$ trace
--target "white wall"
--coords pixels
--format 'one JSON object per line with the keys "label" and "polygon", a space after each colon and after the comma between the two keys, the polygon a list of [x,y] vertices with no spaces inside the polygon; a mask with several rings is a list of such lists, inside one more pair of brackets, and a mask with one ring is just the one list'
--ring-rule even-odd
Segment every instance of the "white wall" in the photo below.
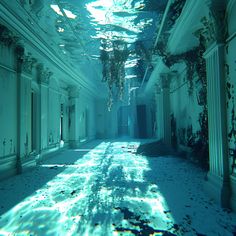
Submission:
{"label": "white wall", "polygon": [[107,100],[105,99],[98,99],[100,100],[96,100],[95,105],[96,103],[95,107],[96,115],[95,114],[96,120],[96,137],[99,138],[116,138],[118,134],[118,110],[120,106],[121,105],[115,104],[113,104],[111,111],[108,111],[107,104]]}
{"label": "white wall", "polygon": [[[16,106],[16,81],[15,77],[16,77],[15,73],[2,68],[0,68],[0,157],[1,157],[12,154],[16,152],[16,142],[17,142],[16,138],[17,126],[16,128],[17,123]],[[1,55],[0,58],[2,58]]]}
{"label": "white wall", "polygon": [[[229,36],[228,41],[226,45],[226,69],[227,95],[226,93],[227,99],[227,113],[228,135],[228,148],[235,150],[236,148],[236,99],[235,95],[236,81],[236,59],[235,55],[236,49],[236,23],[235,19],[236,13],[236,1],[229,1],[228,10],[228,32]],[[231,200],[231,204],[234,210],[236,210],[236,160],[234,160],[232,154],[229,157],[229,162],[230,168],[229,166],[231,176],[230,176],[232,196]],[[235,166],[233,170],[233,165]]]}
{"label": "white wall", "polygon": [[95,110],[95,101],[94,97],[82,89],[81,88],[81,93],[78,100],[78,111],[79,117],[78,115],[79,128],[78,133],[79,131],[79,139],[82,140],[84,139],[88,141],[94,139],[96,135],[96,129]]}
{"label": "white wall", "polygon": [[[69,145],[71,140],[75,144],[94,139],[96,134],[95,111],[95,102],[94,95],[90,95],[85,88],[81,90],[79,97],[74,100],[75,110],[70,113],[70,109],[73,99],[70,95],[68,88],[72,85],[60,82],[56,75],[52,77],[53,71],[48,76],[47,72],[51,69],[47,63],[48,69],[40,62],[37,61],[32,64],[27,64],[25,57],[20,57],[23,59],[22,70],[17,67],[17,56],[15,52],[16,45],[12,44],[7,45],[0,40],[0,179],[7,177],[36,164],[36,161]],[[63,143],[61,140],[61,104],[63,104]],[[32,91],[34,95],[33,104],[32,103]],[[70,129],[69,126],[69,114],[70,116]]]}
{"label": "white wall", "polygon": [[[186,78],[186,71],[184,70],[178,77],[172,80],[170,91],[170,97],[171,113],[173,113],[176,120],[176,126],[177,136],[181,128],[187,130],[188,126],[192,126],[192,130],[193,134],[195,134],[200,130],[199,119],[199,115],[201,111],[202,113],[202,106],[198,105],[197,96],[197,88],[195,85],[195,83],[198,78],[196,75],[194,78],[194,84],[193,91],[191,95],[189,93],[188,86],[188,82]],[[177,138],[179,138],[178,135]]]}
{"label": "white wall", "polygon": [[15,66],[14,55],[14,49],[6,46],[0,42],[0,179],[11,175],[16,173],[16,167],[15,169],[16,161],[17,137],[17,103],[16,105],[17,97],[17,90]]}

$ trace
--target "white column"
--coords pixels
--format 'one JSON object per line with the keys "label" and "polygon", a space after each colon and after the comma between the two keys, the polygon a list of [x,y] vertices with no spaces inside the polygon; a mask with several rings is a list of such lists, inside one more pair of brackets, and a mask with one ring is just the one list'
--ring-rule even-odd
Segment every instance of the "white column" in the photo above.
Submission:
{"label": "white column", "polygon": [[17,174],[21,174],[22,172],[22,158],[23,154],[22,139],[22,129],[23,125],[22,124],[23,120],[22,107],[23,89],[22,74],[22,68],[24,52],[24,48],[23,47],[19,45],[20,46],[16,46],[15,52],[16,62],[16,73],[17,93],[17,139],[17,149],[16,147],[17,158],[16,162]]}
{"label": "white column", "polygon": [[168,145],[171,145],[171,129],[170,104],[170,77],[168,74],[165,74],[161,75],[162,93],[162,100],[163,106],[162,104],[163,110],[163,123],[164,139],[164,143]]}
{"label": "white column", "polygon": [[48,148],[49,141],[48,132],[48,104],[49,84],[50,74],[46,74],[45,72],[42,64],[37,65],[37,71],[39,87],[38,102],[39,109],[38,110],[38,114],[40,118],[39,118],[37,123],[38,129],[37,137],[38,135],[39,139],[38,137],[38,143],[37,145],[39,149],[39,153],[41,153]]}
{"label": "white column", "polygon": [[156,133],[157,139],[161,140],[162,139],[166,145],[171,145],[171,130],[170,109],[170,88],[169,86],[170,82],[170,78],[168,74],[162,74],[161,73],[159,86],[156,88],[156,92],[155,96],[156,100]]}
{"label": "white column", "polygon": [[69,145],[73,148],[77,148],[79,145],[80,140],[79,133],[79,103],[80,87],[70,87],[69,90],[69,131]]}
{"label": "white column", "polygon": [[226,88],[224,66],[225,51],[224,38],[224,25],[221,20],[224,15],[224,7],[225,9],[224,1],[208,1],[212,18],[211,19],[214,26],[214,32],[209,32],[207,44],[208,48],[205,53],[204,56],[206,60],[207,70],[207,93],[208,115],[209,141],[209,165],[210,169],[208,175],[207,190],[215,199],[218,202],[224,207],[229,207],[230,199],[229,169],[228,157],[227,128],[226,98]]}
{"label": "white column", "polygon": [[160,85],[157,85],[156,91],[155,91],[156,109],[156,136],[158,140],[163,140],[164,138],[164,133],[163,116],[163,98]]}

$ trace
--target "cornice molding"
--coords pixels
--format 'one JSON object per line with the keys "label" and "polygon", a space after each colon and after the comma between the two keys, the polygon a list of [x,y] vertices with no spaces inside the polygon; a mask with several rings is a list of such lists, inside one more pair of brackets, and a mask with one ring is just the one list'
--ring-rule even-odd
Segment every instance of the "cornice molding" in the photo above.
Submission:
{"label": "cornice molding", "polygon": [[199,4],[203,1],[197,0],[199,1],[193,0],[188,0],[190,1],[186,1],[186,3],[179,18],[178,19],[169,38],[167,47],[169,48],[169,45],[175,45],[170,47],[176,49],[177,49],[182,36],[184,35],[183,32],[186,32],[186,29],[189,29],[189,25],[193,24],[192,23],[193,17],[195,15],[194,12],[196,12],[198,8]]}
{"label": "cornice molding", "polygon": [[[32,27],[30,29],[29,25],[22,16],[20,16],[14,12],[12,8],[10,8],[8,3],[4,0],[2,0],[0,4],[1,13],[0,16],[0,20],[4,22],[8,26],[15,32],[20,35],[24,39],[25,43],[34,49],[41,57],[45,59],[57,69],[60,73],[64,74],[69,77],[71,83],[79,85],[89,91],[89,93],[96,97],[98,96],[97,89],[95,85],[90,81],[83,78],[79,74],[75,72],[73,68],[64,62],[60,56],[54,51],[52,49],[45,40],[45,39],[41,36],[45,34],[42,31],[42,35],[37,34]],[[20,9],[21,6],[17,1],[16,3]]]}
{"label": "cornice molding", "polygon": [[227,13],[230,18],[230,14],[231,15],[234,4],[236,4],[236,0],[229,0],[226,8]]}
{"label": "cornice molding", "polygon": [[8,66],[1,64],[0,65],[0,70],[2,68],[3,69],[13,73],[16,73],[16,70],[13,69]]}

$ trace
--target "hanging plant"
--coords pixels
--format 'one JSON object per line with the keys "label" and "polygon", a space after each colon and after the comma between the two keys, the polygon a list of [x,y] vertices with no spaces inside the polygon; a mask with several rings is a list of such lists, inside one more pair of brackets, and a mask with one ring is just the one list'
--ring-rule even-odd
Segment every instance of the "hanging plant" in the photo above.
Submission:
{"label": "hanging plant", "polygon": [[117,96],[121,101],[123,98],[124,91],[125,77],[125,63],[130,53],[128,49],[127,51],[127,46],[124,42],[118,41],[109,42],[111,41],[106,41],[102,43],[102,47],[100,55],[100,59],[102,63],[103,67],[103,76],[102,81],[107,83],[108,85],[109,94],[108,101],[108,109],[110,110],[113,103],[114,91],[115,89],[117,92]]}

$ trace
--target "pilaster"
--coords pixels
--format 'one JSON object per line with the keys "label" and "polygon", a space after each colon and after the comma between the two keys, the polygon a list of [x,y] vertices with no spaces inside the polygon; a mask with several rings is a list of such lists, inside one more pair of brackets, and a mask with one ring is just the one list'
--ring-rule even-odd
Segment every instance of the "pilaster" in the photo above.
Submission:
{"label": "pilaster", "polygon": [[81,87],[80,87],[73,86],[69,87],[69,145],[73,148],[79,147],[78,146],[80,141],[79,134],[79,99]]}
{"label": "pilaster", "polygon": [[[21,142],[22,136],[21,138],[22,130],[22,123],[23,119],[22,114],[22,89],[23,89],[21,77],[22,71],[23,58],[24,54],[24,49],[22,46],[18,45],[15,50],[16,68],[16,73],[17,93],[17,102],[16,100],[17,106],[17,144],[16,153],[17,157],[16,158],[16,162],[17,174],[21,174],[22,172],[22,161],[21,159],[23,151],[22,148]],[[26,142],[27,144],[27,139]]]}
{"label": "pilaster", "polygon": [[227,139],[227,124],[226,101],[226,95],[224,69],[225,47],[224,43],[225,37],[225,27],[224,23],[225,7],[225,1],[207,1],[210,11],[211,27],[207,27],[205,33],[205,37],[207,49],[204,55],[206,61],[207,71],[207,93],[208,115],[209,139],[209,165],[210,169],[208,175],[207,190],[217,202],[221,203],[222,207],[229,207],[230,203],[230,194],[229,171]]}
{"label": "pilaster", "polygon": [[163,110],[162,104],[163,106],[162,97],[161,86],[158,84],[157,83],[155,90],[155,95],[156,111],[156,128],[155,126],[156,137],[159,141],[160,140],[164,138],[163,129],[163,123],[162,125],[163,118],[163,114],[162,110]]}
{"label": "pilaster", "polygon": [[161,77],[162,94],[163,108],[163,114],[164,140],[165,144],[169,145],[170,147],[171,143],[171,129],[170,104],[170,75],[168,74],[162,74]]}
{"label": "pilaster", "polygon": [[163,140],[165,144],[170,145],[171,145],[171,130],[170,109],[170,78],[171,78],[169,74],[161,74],[160,77],[159,83],[156,88],[156,109],[157,125],[156,129],[157,134],[157,138]]}
{"label": "pilaster", "polygon": [[38,112],[39,112],[39,116],[37,117],[40,117],[38,122],[39,134],[39,153],[43,150],[47,149],[49,141],[48,141],[50,137],[48,137],[48,110],[49,84],[50,78],[52,75],[52,71],[51,73],[48,69],[44,69],[44,68],[43,64],[38,64],[36,68],[37,68],[37,79],[39,86],[39,92],[38,96],[39,104],[38,102],[39,107]]}

